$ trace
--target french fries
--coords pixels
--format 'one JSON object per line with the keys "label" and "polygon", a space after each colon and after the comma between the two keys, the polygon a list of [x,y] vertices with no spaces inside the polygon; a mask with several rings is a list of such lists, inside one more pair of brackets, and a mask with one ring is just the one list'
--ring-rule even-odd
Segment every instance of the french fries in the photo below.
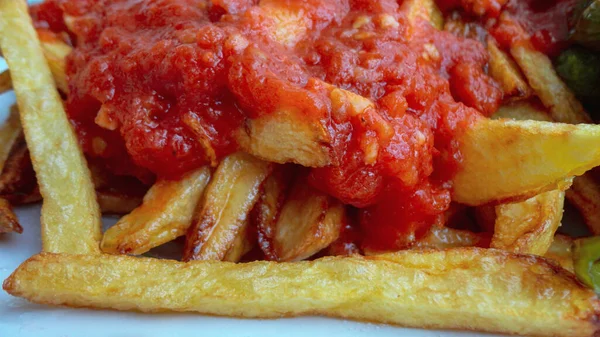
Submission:
{"label": "french fries", "polygon": [[464,161],[454,180],[453,201],[474,206],[494,202],[520,201],[540,193],[554,189],[565,190],[570,184],[569,177],[582,174],[600,163],[600,149],[589,145],[600,142],[600,126],[586,125],[571,125],[532,121],[488,120],[482,119],[466,132],[460,141]]}
{"label": "french fries", "polygon": [[447,227],[442,227],[434,226],[428,231],[426,235],[415,243],[411,248],[426,248],[443,249],[469,247],[485,247],[489,246],[490,238],[488,233],[476,233],[466,230],[460,230]]}
{"label": "french fries", "polygon": [[592,336],[598,327],[597,316],[600,306],[592,291],[577,281],[574,275],[539,257],[518,255],[490,249],[465,248],[445,251],[405,251],[368,257],[330,257],[308,262],[280,263],[260,261],[243,264],[203,261],[184,263],[166,260],[103,255],[99,256],[43,253],[32,257],[18,268],[4,283],[3,288],[11,294],[37,303],[151,312],[174,311],[190,311],[218,315],[267,318],[297,315],[316,314],[416,327],[464,329],[539,336]]}
{"label": "french fries", "polygon": [[554,238],[552,243],[544,256],[549,259],[559,263],[562,268],[571,272],[574,272],[573,251],[573,238],[563,235],[557,234]]}
{"label": "french fries", "polygon": [[18,110],[16,106],[12,106],[8,118],[0,127],[0,172],[2,172],[4,168],[5,163],[8,158],[10,153],[22,132],[22,128],[19,119],[19,115]]}
{"label": "french fries", "polygon": [[592,233],[596,235],[600,235],[600,186],[592,174],[588,174],[575,178],[570,189],[565,192],[568,199],[579,211],[583,217],[587,226]]}
{"label": "french fries", "polygon": [[489,75],[498,82],[502,87],[505,97],[511,97],[524,98],[531,95],[531,89],[521,73],[518,67],[508,54],[501,50],[493,38],[489,37],[487,41],[487,50],[490,57],[489,66]]}
{"label": "french fries", "polygon": [[306,259],[327,247],[339,237],[341,227],[345,222],[345,208],[343,204],[329,196],[315,190],[303,179],[298,179],[292,188],[277,217],[277,221],[271,224],[275,226],[269,230],[272,232],[272,251],[276,260],[283,261],[293,261]]}
{"label": "french fries", "polygon": [[28,13],[27,4],[21,0],[1,0],[0,5],[0,47],[10,68],[13,85],[20,111],[21,120],[44,201],[42,211],[42,236],[43,250],[52,252],[99,253],[100,227],[100,214],[89,171],[75,135],[65,113],[37,36]]}
{"label": "french fries", "polygon": [[258,198],[260,186],[272,170],[272,164],[263,161],[243,153],[236,153],[222,160],[206,190],[205,194],[200,203],[187,234],[184,252],[184,261],[195,260],[223,260],[228,252],[233,246],[238,236],[246,230],[242,228],[248,225],[248,215]]}
{"label": "french fries", "polygon": [[22,233],[22,228],[18,221],[17,217],[14,213],[10,204],[6,199],[0,198],[0,234],[14,232],[18,233]]}
{"label": "french fries", "polygon": [[53,36],[46,36],[49,34],[41,35],[42,39],[41,45],[44,55],[54,79],[57,88],[64,93],[68,93],[68,85],[65,72],[65,57],[71,52],[72,48],[61,40]]}
{"label": "french fries", "polygon": [[162,180],[155,183],[145,195],[142,205],[121,219],[104,233],[101,246],[103,252],[117,254],[129,254],[138,255],[185,234],[191,223],[195,208],[210,178],[210,170],[205,167],[188,174],[180,180]]}
{"label": "french fries", "polygon": [[519,203],[505,204],[496,206],[496,218],[494,232],[490,246],[512,252],[527,254],[534,254],[542,256],[546,253],[553,241],[555,232],[560,225],[562,217],[564,200],[564,192],[555,190],[543,193]]}

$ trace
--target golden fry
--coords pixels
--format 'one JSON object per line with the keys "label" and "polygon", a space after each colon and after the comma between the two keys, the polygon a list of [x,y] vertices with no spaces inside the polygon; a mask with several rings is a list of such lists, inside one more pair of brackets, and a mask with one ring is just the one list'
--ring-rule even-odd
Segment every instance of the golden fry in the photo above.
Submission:
{"label": "golden fry", "polygon": [[89,171],[76,137],[66,116],[38,38],[29,16],[26,2],[22,0],[0,0],[0,47],[9,67],[20,110],[21,120],[44,201],[41,218],[43,250],[52,252],[99,253],[99,240],[101,236],[100,213]]}
{"label": "golden fry", "polygon": [[417,248],[428,248],[443,249],[467,247],[487,247],[489,244],[490,238],[488,233],[476,233],[466,230],[460,230],[447,227],[441,227],[433,226],[426,235],[415,243],[412,247]]}
{"label": "golden fry", "polygon": [[558,76],[548,56],[527,46],[515,46],[511,48],[511,53],[517,63],[520,67],[527,78],[531,87],[535,92],[545,106],[550,110],[552,118],[557,122],[574,124],[583,123],[591,123],[592,121],[572,92]]}
{"label": "golden fry", "polygon": [[226,253],[222,261],[235,262],[239,262],[243,256],[254,248],[256,241],[256,236],[251,237],[250,231],[256,229],[251,227],[248,223],[244,223],[241,227],[234,240],[232,245]]}
{"label": "golden fry", "polygon": [[464,160],[454,180],[453,201],[474,206],[493,202],[497,203],[524,200],[537,194],[554,189],[564,190],[568,187],[570,177],[583,174],[588,170],[600,164],[600,148],[588,145],[600,143],[600,126],[592,125],[572,125],[533,121],[489,120],[481,119],[460,138],[460,146]]}
{"label": "golden fry", "polygon": [[131,254],[138,255],[185,234],[191,224],[194,211],[210,177],[210,170],[205,167],[188,174],[178,181],[162,180],[155,183],[145,195],[142,205],[137,208],[129,214],[120,219],[117,223],[106,231],[102,240],[101,247],[104,252],[111,253]]}
{"label": "golden fry", "polygon": [[6,199],[0,198],[0,234],[5,233],[12,233],[10,232],[22,233],[22,229],[16,216],[14,213],[10,204]]}
{"label": "golden fry", "polygon": [[574,275],[539,257],[518,255],[491,249],[464,248],[444,251],[426,250],[413,250],[367,257],[329,257],[311,261],[280,263],[263,261],[239,264],[216,261],[198,261],[187,263],[165,260],[104,255],[95,256],[42,253],[31,258],[19,267],[4,283],[3,288],[11,294],[37,303],[151,312],[184,311],[218,315],[269,318],[315,314],[416,327],[444,329],[465,329],[523,335],[576,337],[594,335],[598,330],[597,316],[600,310],[600,305],[594,293],[577,281]]}
{"label": "golden fry", "polygon": [[68,84],[65,72],[65,57],[72,51],[72,47],[71,47],[56,37],[51,37],[49,38],[44,38],[41,44],[43,52],[55,82],[57,88],[64,93],[68,93]]}
{"label": "golden fry", "polygon": [[184,251],[184,260],[223,260],[227,253],[232,247],[243,227],[248,225],[249,214],[258,198],[260,186],[272,170],[272,164],[263,161],[241,152],[230,155],[222,160],[209,184],[203,197],[199,204],[186,238],[186,245]]}
{"label": "golden fry", "polygon": [[517,253],[529,254],[544,255],[552,243],[555,233],[561,222],[563,212],[564,198],[564,192],[555,190],[543,193],[529,199],[523,202],[508,204],[504,204],[496,206],[496,218],[494,232],[490,247],[497,248]]}
{"label": "golden fry", "polygon": [[531,89],[521,73],[518,67],[508,54],[500,49],[494,39],[488,37],[487,46],[487,50],[490,57],[489,66],[489,75],[498,82],[502,87],[505,97],[528,97],[531,93]]}
{"label": "golden fry", "polygon": [[304,179],[299,179],[292,188],[271,230],[273,234],[272,241],[273,254],[278,261],[293,261],[306,259],[327,247],[339,237],[341,228],[345,221],[345,208],[343,204],[329,196],[310,187]]}
{"label": "golden fry", "polygon": [[437,6],[434,0],[407,0],[402,3],[403,8],[408,14],[409,19],[413,25],[416,23],[416,19],[418,18],[429,22],[431,25],[439,30],[442,30],[444,25],[444,18],[442,13]]}

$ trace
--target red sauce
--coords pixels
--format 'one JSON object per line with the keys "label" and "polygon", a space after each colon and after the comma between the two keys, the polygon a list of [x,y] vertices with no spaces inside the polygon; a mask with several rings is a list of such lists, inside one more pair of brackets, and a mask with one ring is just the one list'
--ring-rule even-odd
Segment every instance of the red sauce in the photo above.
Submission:
{"label": "red sauce", "polygon": [[[175,177],[238,150],[232,134],[243,125],[244,120],[271,113],[283,105],[293,105],[314,123],[326,123],[332,139],[333,165],[311,170],[310,181],[313,185],[348,204],[362,208],[359,216],[365,237],[363,245],[380,249],[392,249],[407,245],[430,226],[440,222],[449,204],[453,176],[462,161],[457,139],[480,115],[477,110],[488,114],[496,110],[502,98],[501,89],[485,74],[488,58],[484,47],[477,41],[438,31],[419,18],[412,28],[404,9],[396,0],[366,0],[304,1],[282,0],[262,1],[267,6],[280,6],[300,12],[308,30],[297,43],[277,41],[273,34],[276,29],[268,11],[251,0],[215,1],[212,6],[201,0],[108,1],[82,0],[77,2],[59,1],[66,14],[72,17],[77,46],[67,61],[69,88],[67,110],[88,155],[102,158],[116,173],[143,176]],[[360,114],[352,114],[348,106],[334,107],[330,100],[331,85],[360,95],[375,103]]]}

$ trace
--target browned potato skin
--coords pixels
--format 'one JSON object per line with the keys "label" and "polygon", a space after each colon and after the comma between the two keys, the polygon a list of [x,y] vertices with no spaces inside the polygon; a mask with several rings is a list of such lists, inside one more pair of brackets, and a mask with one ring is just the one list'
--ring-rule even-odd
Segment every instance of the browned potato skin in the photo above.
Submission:
{"label": "browned potato skin", "polygon": [[243,227],[248,225],[249,214],[258,198],[261,185],[271,172],[274,165],[244,153],[238,152],[227,157],[220,163],[207,187],[194,215],[192,223],[187,232],[185,248],[183,257],[184,261],[195,260],[223,260],[236,241]]}
{"label": "browned potato skin", "polygon": [[23,297],[36,303],[150,312],[181,311],[228,316],[269,318],[315,314],[423,328],[464,329],[533,336],[591,336],[598,331],[599,301],[592,291],[577,281],[574,275],[540,257],[518,255],[492,249],[465,248],[445,251],[428,250],[406,251],[369,257],[329,257],[311,261],[280,263],[264,261],[236,264],[213,261],[180,262],[123,256],[93,256],[44,253],[31,258],[19,267],[4,283],[3,288],[12,295]]}
{"label": "browned potato skin", "polygon": [[545,257],[558,263],[562,267],[570,272],[574,272],[573,259],[573,250],[572,252],[573,239],[570,237],[565,235],[557,234],[554,238],[552,243],[544,256]]}
{"label": "browned potato skin", "polygon": [[493,38],[489,37],[487,41],[487,50],[490,57],[489,66],[489,75],[500,84],[504,92],[505,98],[524,98],[531,95],[531,89],[521,73],[519,68],[511,57],[499,48],[496,42]]}
{"label": "browned potato skin", "polygon": [[5,233],[12,233],[10,232],[22,233],[22,229],[16,216],[14,213],[10,204],[6,199],[0,198],[0,234]]}

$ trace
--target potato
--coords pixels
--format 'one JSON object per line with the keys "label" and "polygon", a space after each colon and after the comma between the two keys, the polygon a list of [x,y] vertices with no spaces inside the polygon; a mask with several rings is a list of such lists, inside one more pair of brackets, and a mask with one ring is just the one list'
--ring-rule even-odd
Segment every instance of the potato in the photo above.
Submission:
{"label": "potato", "polygon": [[236,241],[243,227],[248,225],[249,214],[258,198],[260,186],[272,170],[272,164],[263,161],[241,152],[230,155],[222,160],[207,188],[195,212],[192,223],[187,232],[186,243],[184,250],[184,260],[223,260]]}
{"label": "potato", "polygon": [[413,244],[412,248],[429,248],[442,249],[468,247],[485,247],[489,246],[490,238],[488,233],[476,233],[466,230],[462,230],[446,227],[432,226],[426,235]]}
{"label": "potato", "polygon": [[152,186],[145,196],[142,205],[137,208],[122,218],[113,226],[105,232],[101,244],[103,252],[117,254],[131,254],[138,255],[185,234],[191,224],[194,210],[210,178],[210,171],[206,166],[188,174],[179,180],[159,180]]}
{"label": "potato", "polygon": [[65,59],[68,54],[72,51],[72,47],[71,47],[55,36],[45,33],[47,34],[41,34],[42,41],[41,46],[45,57],[55,82],[57,88],[64,93],[68,93],[68,83],[66,78],[65,69],[66,64]]}
{"label": "potato", "polygon": [[231,246],[224,256],[223,261],[235,262],[239,262],[242,257],[253,249],[256,243],[256,237],[255,233],[249,233],[252,231],[256,232],[256,228],[249,225],[247,218],[246,223],[242,224],[239,231],[236,236]]}
{"label": "potato", "polygon": [[590,125],[572,125],[533,121],[521,121],[481,119],[459,139],[463,162],[454,179],[453,201],[474,206],[493,202],[497,203],[523,200],[540,193],[554,189],[566,189],[569,185],[568,179],[575,175],[580,175],[600,163],[600,148],[588,145],[600,142],[600,126]]}
{"label": "potato", "polygon": [[600,186],[594,176],[591,173],[575,178],[570,189],[566,191],[566,196],[571,204],[572,204],[578,209],[590,231],[595,235],[600,235]]}
{"label": "potato", "polygon": [[416,19],[418,18],[429,22],[431,25],[439,30],[442,30],[444,25],[444,18],[442,13],[437,6],[434,0],[407,0],[402,3],[402,8],[408,15],[409,20],[413,25],[417,22]]}
{"label": "potato", "polygon": [[511,57],[499,48],[496,42],[493,38],[489,37],[487,41],[487,50],[490,57],[489,64],[489,75],[500,84],[503,90],[505,98],[514,97],[524,98],[531,95],[531,89],[521,73],[519,68]]}
{"label": "potato", "polygon": [[89,171],[75,135],[67,118],[53,79],[29,15],[26,2],[22,0],[0,0],[0,47],[10,69],[13,85],[20,111],[20,116],[39,184],[41,193],[44,198],[41,220],[43,250],[53,252],[88,253],[99,253],[99,242],[101,235],[100,213]]}
{"label": "potato", "polygon": [[313,188],[303,179],[298,179],[289,193],[274,224],[272,240],[272,246],[275,259],[281,261],[294,261],[306,259],[327,247],[339,237],[341,228],[346,221],[345,208],[339,201]]}
{"label": "potato", "polygon": [[561,222],[563,212],[564,198],[564,192],[555,190],[540,194],[521,203],[504,204],[496,206],[496,218],[494,232],[490,246],[496,248],[518,253],[529,254],[544,255],[550,246],[554,238],[554,235]]}
{"label": "potato", "polygon": [[0,234],[5,233],[12,233],[10,232],[22,233],[22,229],[15,214],[14,213],[10,204],[6,199],[0,198]]}
{"label": "potato", "polygon": [[529,46],[523,46],[520,45],[511,47],[511,54],[527,78],[531,87],[546,107],[550,110],[553,120],[558,122],[575,124],[580,123],[591,123],[592,121],[572,92],[558,76],[548,56],[540,52]]}
{"label": "potato", "polygon": [[415,327],[443,329],[464,329],[534,336],[592,336],[598,329],[599,302],[594,292],[577,281],[574,275],[540,257],[519,255],[491,249],[463,248],[443,251],[429,250],[406,251],[369,257],[329,257],[311,261],[284,263],[262,261],[240,264],[212,261],[197,261],[186,263],[167,260],[104,255],[95,256],[42,253],[31,258],[19,267],[4,283],[3,288],[12,295],[23,297],[36,303],[150,312],[183,311],[217,315],[269,318],[314,314]]}
{"label": "potato", "polygon": [[105,214],[128,214],[134,210],[142,204],[142,198],[137,197],[113,191],[101,190],[97,190],[96,193],[99,205],[102,213]]}

